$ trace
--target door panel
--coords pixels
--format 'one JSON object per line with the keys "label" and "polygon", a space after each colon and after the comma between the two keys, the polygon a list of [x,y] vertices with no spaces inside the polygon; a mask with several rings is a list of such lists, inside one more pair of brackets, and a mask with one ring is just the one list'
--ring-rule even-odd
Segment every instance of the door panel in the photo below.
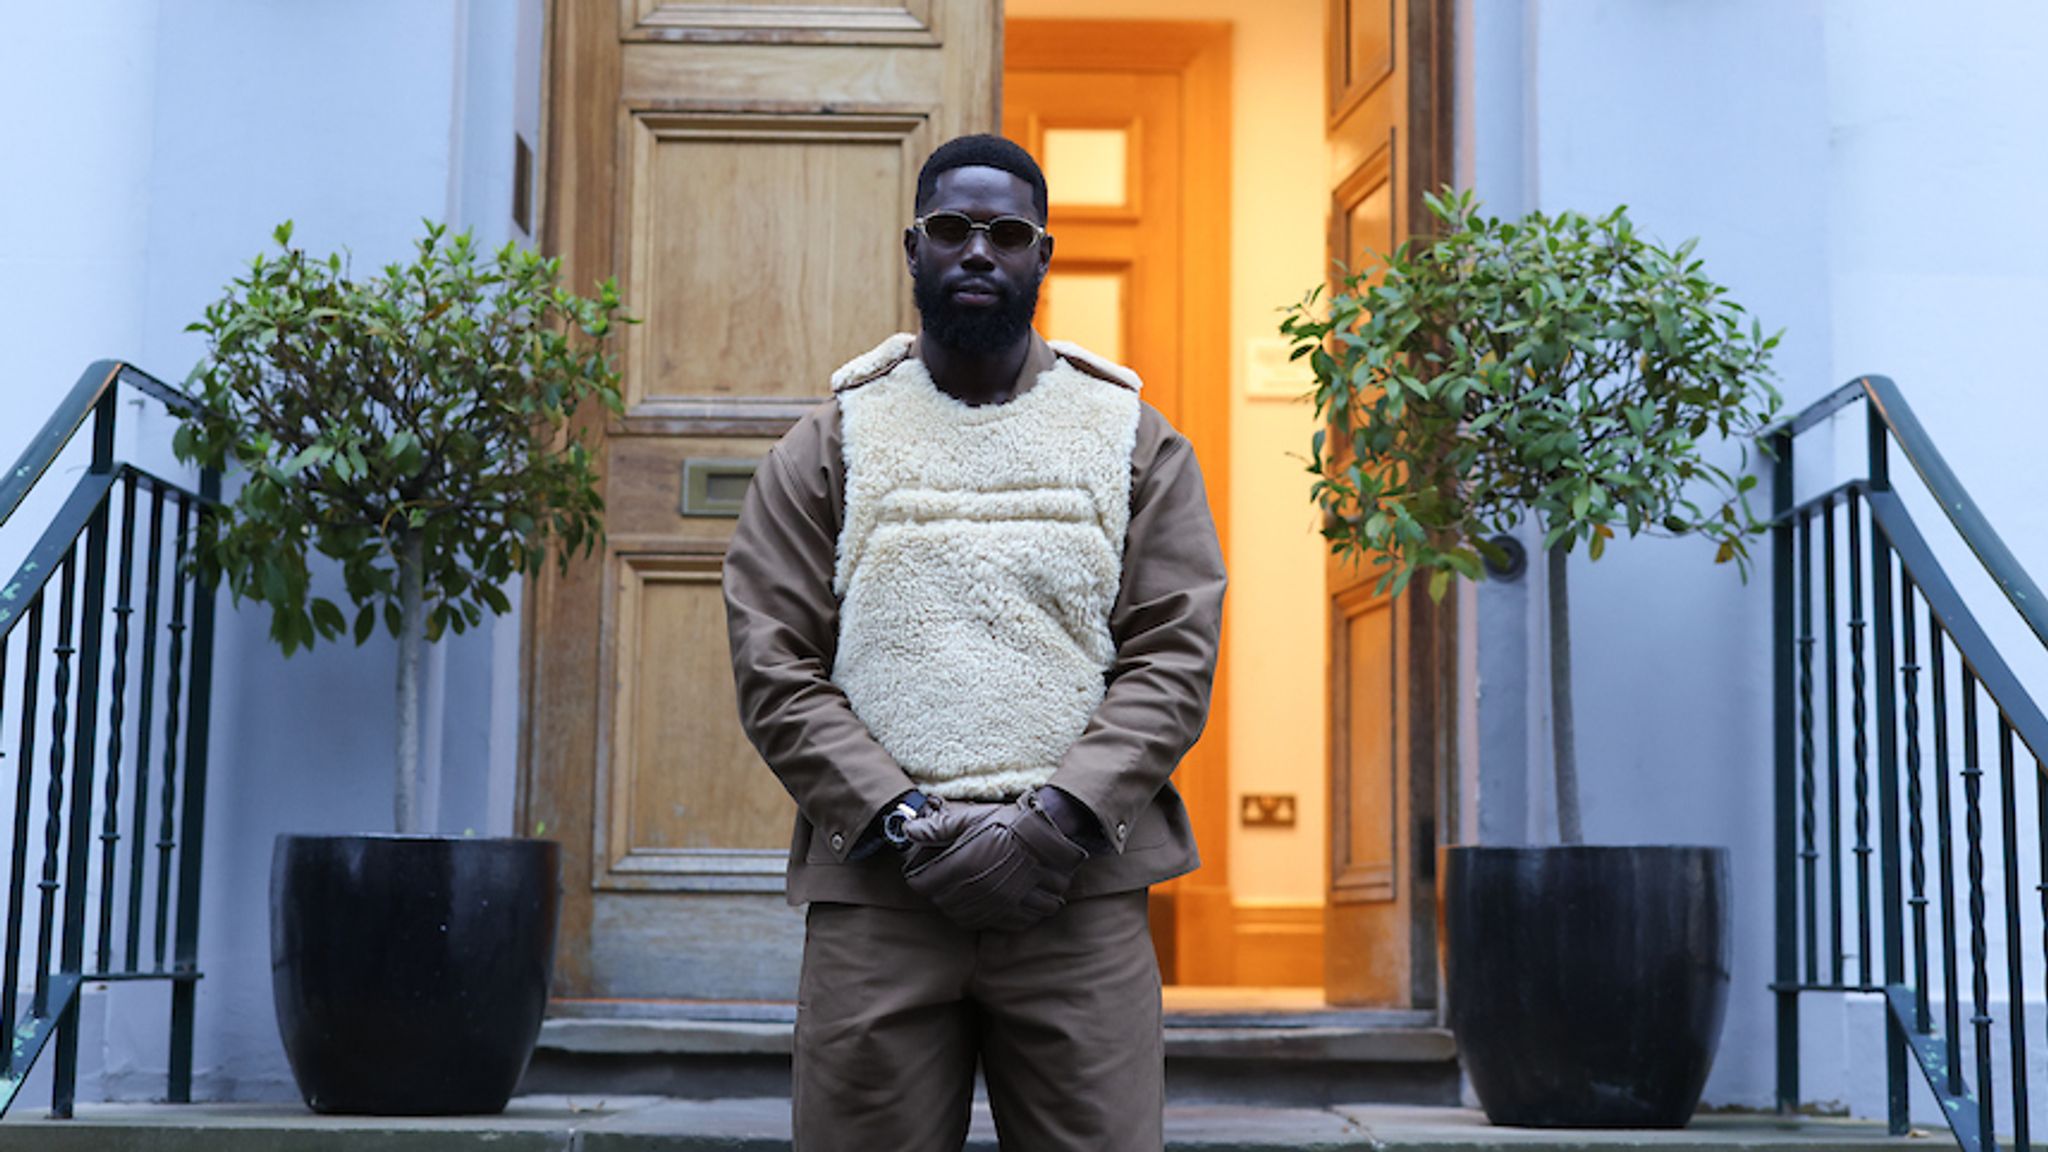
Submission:
{"label": "door panel", "polygon": [[[915,309],[899,283],[874,283],[900,267],[900,233],[880,227],[846,227],[843,221],[893,221],[913,198],[924,120],[919,117],[750,117],[640,113],[628,117],[629,167],[623,178],[632,214],[622,290],[646,322],[629,330],[630,358],[641,370],[628,377],[630,415],[686,414],[715,408],[719,401],[757,402],[815,397],[833,369],[879,342],[879,334],[915,329]],[[764,356],[764,335],[804,334]],[[868,270],[867,283],[848,281],[854,270]]]}
{"label": "door panel", "polygon": [[1355,108],[1356,104],[1397,70],[1397,59],[1394,51],[1395,23],[1395,0],[1330,0],[1327,38],[1330,118],[1334,124]]}
{"label": "door panel", "polygon": [[1001,28],[984,0],[819,3],[560,0],[551,5],[543,243],[577,286],[616,275],[636,324],[622,342],[626,414],[585,424],[604,475],[608,538],[596,555],[533,579],[526,600],[522,824],[564,842],[564,899],[555,993],[568,998],[793,998],[801,944],[801,917],[783,901],[783,864],[793,806],[738,730],[719,585],[723,553],[749,467],[796,418],[828,396],[830,370],[915,320],[899,250],[919,164],[942,139],[994,126]]}
{"label": "door panel", "polygon": [[[1406,679],[1401,640],[1404,602],[1375,592],[1373,581],[1350,578],[1333,602],[1332,766],[1331,878],[1326,909],[1325,995],[1332,1003],[1401,1006],[1409,1005],[1410,965],[1406,887],[1414,877],[1402,860],[1406,737],[1410,711],[1401,701]],[[1327,943],[1341,937],[1342,947]]]}
{"label": "door panel", "polygon": [[1354,597],[1357,608],[1345,617],[1342,656],[1346,679],[1344,767],[1348,777],[1334,887],[1340,897],[1361,901],[1389,901],[1394,897],[1396,828],[1395,751],[1399,714],[1392,706],[1396,675],[1393,601],[1383,596]]}
{"label": "door panel", "polygon": [[623,39],[686,39],[704,42],[768,33],[799,40],[864,43],[935,43],[934,26],[944,14],[944,0],[902,0],[898,3],[881,3],[874,0],[625,0],[621,5]]}
{"label": "door panel", "polygon": [[[1439,729],[1442,695],[1456,678],[1448,662],[1456,646],[1438,641],[1443,629],[1455,626],[1447,610],[1418,595],[1382,596],[1376,592],[1378,568],[1332,556],[1325,571],[1331,646],[1329,702],[1332,812],[1325,936],[1326,997],[1332,1004],[1419,1007],[1436,1004],[1435,908],[1436,790],[1449,773],[1450,738]],[[1422,0],[1329,0],[1327,11],[1331,179],[1328,253],[1349,269],[1367,269],[1421,225],[1420,197],[1451,174],[1448,94],[1451,90],[1449,6]]]}
{"label": "door panel", "polygon": [[[1041,329],[1053,339],[1070,339],[1106,356],[1112,353],[1089,342],[1111,338],[1123,347],[1123,360],[1145,380],[1144,398],[1178,426],[1181,393],[1178,332],[1181,278],[1181,98],[1179,77],[1173,72],[1067,71],[1027,67],[1013,59],[1005,79],[1005,133],[1041,157],[1050,189],[1050,228],[1056,239],[1053,270],[1041,291]],[[1112,314],[1097,313],[1112,292],[1118,310]],[[1078,292],[1081,298],[1062,304],[1062,290]]]}
{"label": "door panel", "polygon": [[[688,699],[691,691],[730,685],[729,661],[713,647],[699,643],[725,626],[717,560],[709,556],[621,555],[617,631],[620,641],[616,742],[609,761],[620,768],[620,777],[602,792],[612,808],[609,824],[615,834],[608,867],[616,873],[639,860],[656,869],[664,855],[722,849],[775,851],[788,841],[791,813],[789,799],[769,772],[729,769],[749,766],[749,745],[736,720],[717,708],[679,708],[668,702]],[[678,763],[663,750],[690,749],[695,754]]]}

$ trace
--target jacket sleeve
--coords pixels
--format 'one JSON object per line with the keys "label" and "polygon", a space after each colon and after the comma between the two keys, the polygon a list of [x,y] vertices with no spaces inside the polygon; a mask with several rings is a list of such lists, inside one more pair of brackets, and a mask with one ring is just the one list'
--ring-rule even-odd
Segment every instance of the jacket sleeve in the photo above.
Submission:
{"label": "jacket sleeve", "polygon": [[1104,698],[1080,738],[1068,750],[1050,783],[1082,801],[1096,815],[1117,851],[1123,852],[1132,828],[1205,727],[1217,657],[1226,573],[1199,466],[1189,442],[1168,428],[1151,461],[1134,479],[1131,517],[1126,540],[1122,587],[1110,620],[1117,651]]}
{"label": "jacket sleeve", "polygon": [[726,558],[723,585],[739,715],[746,735],[838,859],[845,860],[885,808],[914,784],[868,731],[830,675],[836,645],[838,603],[832,587],[837,518],[829,470],[808,459],[827,446],[808,420],[763,459],[749,488]]}

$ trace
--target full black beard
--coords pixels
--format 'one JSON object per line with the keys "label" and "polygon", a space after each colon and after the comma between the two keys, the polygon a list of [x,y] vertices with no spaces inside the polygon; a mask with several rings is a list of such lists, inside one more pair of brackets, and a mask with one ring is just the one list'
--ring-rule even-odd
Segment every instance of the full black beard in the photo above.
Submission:
{"label": "full black beard", "polygon": [[913,278],[914,299],[921,316],[923,335],[952,351],[973,355],[988,355],[1008,349],[1027,334],[1033,320],[1039,292],[1039,278],[1034,278],[1019,291],[998,285],[998,303],[991,309],[969,309],[956,306],[944,291],[937,270],[920,272]]}

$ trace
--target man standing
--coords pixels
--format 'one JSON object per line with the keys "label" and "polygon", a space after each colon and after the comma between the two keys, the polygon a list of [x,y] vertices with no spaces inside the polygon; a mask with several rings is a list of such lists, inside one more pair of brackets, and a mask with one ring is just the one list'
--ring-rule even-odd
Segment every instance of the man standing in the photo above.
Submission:
{"label": "man standing", "polygon": [[943,144],[924,165],[904,246],[923,333],[896,336],[834,373],[834,397],[801,420],[759,465],[726,558],[725,594],[742,726],[799,806],[789,865],[789,900],[809,904],[794,1053],[793,1120],[797,1152],[960,1149],[965,1138],[977,1059],[1005,1149],[1135,1152],[1162,1147],[1163,1057],[1158,972],[1147,925],[1146,888],[1198,866],[1187,814],[1167,778],[1204,726],[1226,578],[1198,466],[1189,444],[1140,398],[1137,376],[1073,346],[1043,342],[1030,326],[1052,251],[1044,176],[1025,150],[996,136],[968,136]]}

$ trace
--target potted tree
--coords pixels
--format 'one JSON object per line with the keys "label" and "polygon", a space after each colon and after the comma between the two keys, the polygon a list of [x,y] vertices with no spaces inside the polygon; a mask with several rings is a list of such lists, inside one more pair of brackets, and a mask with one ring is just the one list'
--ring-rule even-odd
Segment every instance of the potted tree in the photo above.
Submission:
{"label": "potted tree", "polygon": [[[558,845],[545,840],[421,836],[419,720],[423,646],[510,608],[501,584],[538,569],[553,546],[564,563],[600,537],[602,504],[593,462],[570,424],[585,401],[619,409],[618,377],[604,350],[621,306],[611,282],[586,299],[558,287],[559,263],[510,245],[485,258],[467,237],[429,223],[410,260],[358,281],[339,256],[316,258],[293,246],[289,222],[274,233],[281,254],[258,258],[189,329],[205,335],[209,353],[192,374],[199,408],[180,422],[174,445],[182,460],[241,474],[241,488],[204,527],[193,557],[202,576],[270,609],[270,634],[286,655],[350,634],[360,646],[381,626],[398,639],[393,836],[279,836],[273,858],[271,901],[274,992],[285,1048],[305,1101],[317,1111],[400,1114],[500,1112],[529,1059],[546,1001],[559,896]],[[315,587],[312,553],[337,561],[351,616]]]}
{"label": "potted tree", "polygon": [[1757,477],[1715,461],[1711,438],[1746,440],[1777,411],[1768,362],[1779,337],[1765,334],[1702,270],[1689,242],[1669,251],[1637,233],[1622,208],[1595,219],[1569,212],[1504,221],[1482,215],[1470,192],[1427,197],[1437,228],[1348,279],[1322,304],[1320,289],[1288,312],[1281,328],[1314,371],[1318,417],[1310,466],[1331,549],[1377,568],[1382,590],[1401,591],[1418,574],[1436,599],[1460,576],[1481,580],[1490,565],[1509,566],[1515,526],[1533,520],[1546,563],[1553,746],[1560,847],[1450,847],[1441,872],[1448,1011],[1472,1085],[1494,1123],[1546,1126],[1683,1127],[1696,1106],[1718,1040],[1729,978],[1727,849],[1689,846],[1585,847],[1581,842],[1573,717],[1568,556],[1581,545],[1597,561],[1619,531],[1701,536],[1747,577],[1747,538],[1761,528],[1746,502]]}

